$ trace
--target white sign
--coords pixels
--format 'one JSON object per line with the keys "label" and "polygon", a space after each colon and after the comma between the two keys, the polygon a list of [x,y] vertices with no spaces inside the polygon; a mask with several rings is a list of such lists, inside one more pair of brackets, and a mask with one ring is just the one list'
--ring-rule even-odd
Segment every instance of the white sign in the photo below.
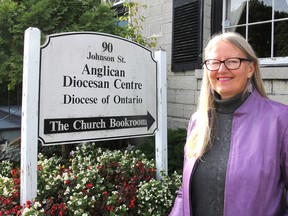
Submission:
{"label": "white sign", "polygon": [[140,45],[122,38],[111,35],[88,32],[78,32],[76,33],[66,33],[50,35],[46,43],[41,48],[40,79],[39,108],[39,139],[46,145],[78,142],[79,141],[91,141],[153,135],[157,127],[157,62],[153,59],[152,52]]}

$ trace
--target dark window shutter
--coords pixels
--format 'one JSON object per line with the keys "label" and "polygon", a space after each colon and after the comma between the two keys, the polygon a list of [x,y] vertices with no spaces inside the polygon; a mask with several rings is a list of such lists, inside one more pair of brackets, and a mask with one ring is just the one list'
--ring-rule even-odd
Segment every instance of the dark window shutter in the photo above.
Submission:
{"label": "dark window shutter", "polygon": [[202,9],[201,0],[174,0],[173,9],[173,27],[172,50],[172,70],[173,72],[190,70],[193,69],[201,68],[202,39]]}

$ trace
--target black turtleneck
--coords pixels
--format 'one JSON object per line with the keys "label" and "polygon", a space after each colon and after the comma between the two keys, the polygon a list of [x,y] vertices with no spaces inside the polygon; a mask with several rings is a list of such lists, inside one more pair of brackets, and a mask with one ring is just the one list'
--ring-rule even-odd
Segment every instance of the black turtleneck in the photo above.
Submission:
{"label": "black turtleneck", "polygon": [[204,154],[197,164],[191,178],[190,184],[191,198],[191,203],[193,216],[222,216],[224,208],[224,200],[225,182],[227,166],[229,155],[231,139],[231,130],[234,111],[240,107],[245,101],[249,95],[240,94],[228,100],[221,100],[218,94],[215,93],[215,99],[214,101],[216,109],[216,117],[215,138],[212,146],[208,152]]}

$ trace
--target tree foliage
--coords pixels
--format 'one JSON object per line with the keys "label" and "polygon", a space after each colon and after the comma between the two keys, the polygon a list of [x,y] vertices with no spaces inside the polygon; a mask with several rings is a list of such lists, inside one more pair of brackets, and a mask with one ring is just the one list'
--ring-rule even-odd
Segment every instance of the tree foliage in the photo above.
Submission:
{"label": "tree foliage", "polygon": [[[101,0],[21,0],[0,0],[0,85],[5,88],[12,89],[18,84],[22,82],[22,74],[24,35],[24,31],[30,27],[35,27],[41,30],[42,43],[47,35],[63,32],[84,31],[103,32],[117,35],[136,40],[144,45],[149,45],[139,32],[140,25],[129,27],[130,23],[124,27],[115,25],[119,19],[115,10],[111,9],[111,5],[105,4],[101,4]],[[129,16],[135,12],[132,8],[138,5],[132,5],[124,16]]]}

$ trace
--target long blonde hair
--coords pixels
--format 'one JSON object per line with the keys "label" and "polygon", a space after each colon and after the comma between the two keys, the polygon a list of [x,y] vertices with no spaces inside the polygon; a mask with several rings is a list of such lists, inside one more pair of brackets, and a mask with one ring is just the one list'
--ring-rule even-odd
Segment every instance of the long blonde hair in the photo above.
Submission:
{"label": "long blonde hair", "polygon": [[[200,95],[198,99],[198,104],[197,109],[193,116],[195,121],[195,125],[187,141],[187,146],[186,153],[188,157],[194,157],[201,158],[206,151],[208,150],[212,143],[211,141],[213,136],[215,123],[215,118],[214,95],[210,93],[212,88],[208,78],[208,71],[204,66],[204,72],[200,91]],[[263,86],[262,78],[261,78],[258,59],[250,44],[243,38],[240,34],[232,32],[226,32],[228,33],[219,34],[215,35],[209,42],[206,47],[204,53],[204,58],[206,59],[209,52],[214,47],[217,42],[221,41],[225,41],[230,43],[241,50],[245,54],[247,58],[252,60],[255,68],[255,70],[250,80],[252,85],[262,96],[267,98],[267,96]],[[248,91],[248,87],[247,87],[245,91]]]}

